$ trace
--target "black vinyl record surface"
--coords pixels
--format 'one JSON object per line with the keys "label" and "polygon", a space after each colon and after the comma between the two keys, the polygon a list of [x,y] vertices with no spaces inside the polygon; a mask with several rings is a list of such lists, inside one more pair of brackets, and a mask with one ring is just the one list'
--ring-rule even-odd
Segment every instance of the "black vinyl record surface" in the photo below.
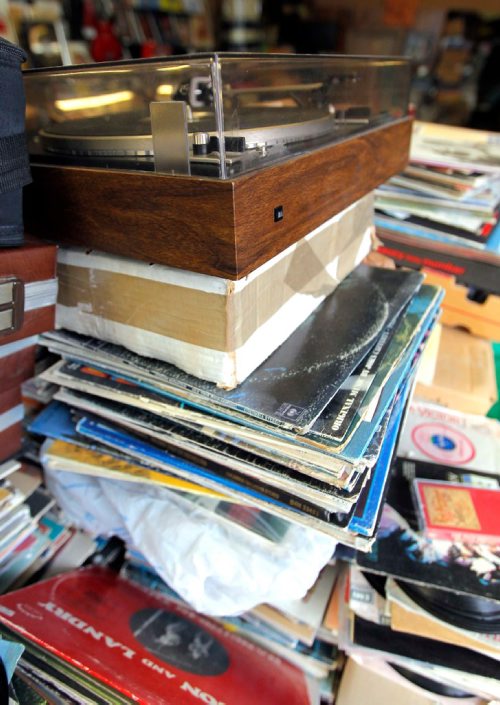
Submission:
{"label": "black vinyl record surface", "polygon": [[433,587],[426,585],[409,583],[404,581],[396,580],[397,585],[417,604],[432,615],[459,628],[480,633],[500,634],[500,603],[495,601],[470,594],[458,593]]}
{"label": "black vinyl record surface", "polygon": [[389,662],[387,663],[400,675],[419,687],[432,693],[438,695],[453,698],[463,698],[474,697],[471,693],[466,692],[439,682],[415,672],[403,666]]}
{"label": "black vinyl record surface", "polygon": [[385,589],[387,577],[388,576],[368,572],[366,571],[361,571],[363,576],[369,584],[376,592],[380,596],[384,599],[386,598],[386,594]]}
{"label": "black vinyl record surface", "polygon": [[427,638],[394,631],[389,627],[372,623],[355,615],[353,622],[353,635],[352,640],[355,645],[388,654],[456,670],[480,677],[497,680],[499,672],[499,662],[495,659],[463,647],[441,642]]}

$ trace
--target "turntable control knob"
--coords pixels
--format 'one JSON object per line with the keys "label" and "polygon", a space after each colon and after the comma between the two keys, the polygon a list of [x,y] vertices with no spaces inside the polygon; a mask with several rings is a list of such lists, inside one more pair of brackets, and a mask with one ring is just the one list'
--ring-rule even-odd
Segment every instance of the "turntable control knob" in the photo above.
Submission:
{"label": "turntable control knob", "polygon": [[195,132],[193,135],[193,155],[206,155],[208,150],[209,137],[208,133],[204,132]]}

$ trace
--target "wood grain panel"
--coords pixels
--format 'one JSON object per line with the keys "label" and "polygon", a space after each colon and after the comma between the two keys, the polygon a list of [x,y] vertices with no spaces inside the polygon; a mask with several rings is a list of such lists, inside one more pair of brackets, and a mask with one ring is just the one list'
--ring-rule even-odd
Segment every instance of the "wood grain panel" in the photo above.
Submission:
{"label": "wood grain panel", "polygon": [[[321,150],[238,180],[235,193],[235,221],[237,246],[237,268],[240,275],[249,271],[273,256],[382,183],[392,175],[403,169],[407,164],[411,130],[411,120],[404,120],[392,125],[374,130]],[[277,206],[283,206],[283,220],[274,222],[274,211]]]}
{"label": "wood grain panel", "polygon": [[33,166],[33,183],[25,189],[25,224],[28,232],[61,244],[78,245],[125,256],[187,269],[221,275],[225,272],[235,272],[234,224],[231,182],[199,178],[113,170],[66,167]]}
{"label": "wood grain panel", "polygon": [[[33,166],[34,183],[26,189],[25,221],[28,232],[61,244],[72,244],[231,279],[241,278],[403,168],[406,164],[411,130],[411,120],[405,119],[268,168],[226,181],[214,179],[72,167]],[[284,206],[284,220],[274,223],[274,209],[278,204]]]}
{"label": "wood grain panel", "polygon": [[28,239],[24,246],[20,247],[0,248],[0,276],[16,276],[26,283],[51,279],[54,279],[56,275],[56,248],[52,245],[47,244]]}
{"label": "wood grain panel", "polygon": [[21,403],[21,393],[20,386],[16,386],[10,387],[4,389],[0,389],[0,414],[6,413],[13,408]]}
{"label": "wood grain panel", "polygon": [[0,389],[6,389],[17,386],[18,387],[26,380],[34,375],[36,348],[36,344],[28,347],[6,356],[0,359]]}
{"label": "wood grain panel", "polygon": [[19,422],[9,427],[2,432],[0,432],[0,463],[6,460],[21,450],[22,440],[22,423]]}

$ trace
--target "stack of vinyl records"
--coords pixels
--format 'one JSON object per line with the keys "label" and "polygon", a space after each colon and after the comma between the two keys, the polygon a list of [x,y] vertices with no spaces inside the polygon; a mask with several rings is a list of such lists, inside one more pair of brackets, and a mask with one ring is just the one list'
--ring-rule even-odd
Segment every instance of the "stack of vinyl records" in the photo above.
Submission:
{"label": "stack of vinyl records", "polygon": [[[275,702],[291,702],[303,705],[320,702],[333,704],[343,660],[331,628],[332,613],[337,612],[339,567],[333,561],[322,570],[316,582],[301,600],[279,599],[275,604],[262,604],[240,615],[208,619],[198,614],[156,574],[153,568],[135,555],[125,556],[119,541],[113,540],[94,555],[83,569],[72,571],[0,598],[0,609],[5,617],[0,627],[2,637],[22,642],[25,650],[18,664],[19,686],[32,688],[51,700],[57,696],[90,698],[92,702],[127,702],[130,696],[148,697],[147,702],[160,702],[159,688],[165,679],[163,697],[177,703],[177,690],[182,683],[176,680],[177,668],[191,684],[182,688],[189,693],[210,693],[213,698],[232,698],[242,676],[240,658],[252,653],[250,666],[259,682],[259,693]],[[257,686],[253,684],[247,695],[243,693],[236,702],[251,702]],[[86,642],[99,650],[99,666],[93,656]],[[128,670],[118,667],[122,658],[128,658]],[[16,607],[33,601],[31,610]],[[93,662],[84,675],[78,669]],[[231,658],[217,662],[225,651]],[[268,668],[272,665],[275,678],[269,678]],[[41,620],[37,603],[46,612]],[[147,635],[147,629],[153,625],[152,634]],[[103,621],[104,610],[108,610],[107,619]],[[98,569],[90,564],[100,562]],[[152,677],[145,678],[150,668]]]}
{"label": "stack of vinyl records", "polygon": [[500,476],[498,464],[500,439],[500,425],[497,421],[414,401],[410,406],[399,444],[396,468],[376,543],[370,553],[357,555],[349,570],[344,630],[341,642],[349,653],[366,667],[396,671],[399,678],[409,678],[417,688],[432,692],[439,698],[480,698],[498,699],[500,692],[498,677],[500,656],[500,531],[498,527],[498,513],[500,509]]}
{"label": "stack of vinyl records", "polygon": [[[294,600],[288,599],[278,599],[272,603],[263,603],[238,615],[218,617],[217,621],[225,628],[259,645],[274,654],[298,667],[307,675],[318,680],[326,692],[332,692],[332,681],[336,679],[340,661],[337,645],[337,639],[330,626],[331,614],[335,611],[336,593],[338,587],[339,565],[332,561],[320,573],[316,581],[303,598]],[[121,569],[122,576],[149,589],[162,594],[180,604],[186,604],[155,572],[151,566],[138,560],[138,556],[128,555]]]}
{"label": "stack of vinyl records", "polygon": [[234,702],[251,705],[257,694],[265,702],[287,705],[312,705],[320,700],[319,684],[294,666],[225,628],[220,623],[197,614],[187,606],[158,592],[148,590],[105,567],[88,566],[35,584],[0,598],[2,617],[0,632],[6,639],[20,641],[25,648],[17,669],[21,684],[32,689],[47,702],[114,704],[141,702],[153,704],[172,703],[187,705],[197,699],[207,703]]}
{"label": "stack of vinyl records", "polygon": [[172,476],[217,492],[235,504],[249,505],[284,520],[317,529],[341,541],[366,551],[373,542],[399,425],[419,351],[437,315],[441,292],[423,284],[421,274],[360,266],[356,269],[274,353],[234,390],[226,390],[181,371],[172,365],[140,356],[114,344],[62,330],[45,335],[42,342],[64,358],[42,374],[42,378],[60,386],[54,400],[30,427],[33,432],[56,440],[44,450],[51,469],[69,469],[68,456],[78,460],[75,446],[112,453],[142,467],[152,467],[166,478]]}
{"label": "stack of vinyl records", "polygon": [[55,502],[54,498],[42,487],[42,474],[40,468],[34,465],[13,460],[0,464],[0,594],[23,583],[50,559],[67,538],[69,533],[66,527],[60,523],[52,512]]}
{"label": "stack of vinyl records", "polygon": [[491,293],[499,293],[497,269],[500,264],[500,228],[498,224],[500,200],[500,151],[497,138],[494,134],[472,129],[416,122],[413,131],[409,165],[403,173],[393,177],[376,191],[376,220],[377,230],[383,244],[379,251],[394,258],[396,262],[415,267],[427,267],[456,276],[457,280]]}

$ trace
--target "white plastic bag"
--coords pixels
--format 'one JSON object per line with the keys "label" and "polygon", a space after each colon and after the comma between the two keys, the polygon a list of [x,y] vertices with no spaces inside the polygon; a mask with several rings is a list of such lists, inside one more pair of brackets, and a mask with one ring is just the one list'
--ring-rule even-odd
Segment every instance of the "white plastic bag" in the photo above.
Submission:
{"label": "white plastic bag", "polygon": [[332,555],[336,544],[333,539],[314,530],[292,524],[280,543],[273,543],[207,513],[175,492],[156,486],[101,478],[46,468],[46,480],[58,503],[75,525],[96,535],[118,535],[140,551],[167,584],[197,610],[206,614],[231,616],[247,610],[261,603],[300,598],[306,593]]}

